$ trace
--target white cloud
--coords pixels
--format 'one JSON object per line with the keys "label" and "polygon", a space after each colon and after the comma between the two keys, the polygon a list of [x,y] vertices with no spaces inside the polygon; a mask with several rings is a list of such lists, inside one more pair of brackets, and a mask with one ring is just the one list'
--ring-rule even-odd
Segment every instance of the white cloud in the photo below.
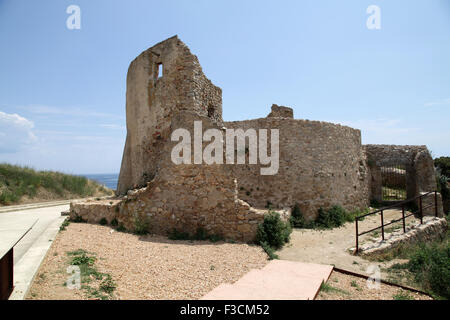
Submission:
{"label": "white cloud", "polygon": [[15,153],[23,149],[23,147],[27,146],[35,142],[37,139],[32,130],[34,126],[33,122],[17,114],[10,114],[0,111],[0,153]]}
{"label": "white cloud", "polygon": [[450,107],[450,98],[446,98],[448,99],[435,100],[437,101],[429,102],[425,103],[424,106],[429,107],[438,106],[449,105]]}
{"label": "white cloud", "polygon": [[28,106],[22,106],[18,108],[25,110],[34,114],[41,115],[58,115],[80,117],[92,117],[109,118],[122,119],[124,115],[120,115],[109,113],[90,111],[86,108],[64,107],[56,107],[41,105],[32,105]]}

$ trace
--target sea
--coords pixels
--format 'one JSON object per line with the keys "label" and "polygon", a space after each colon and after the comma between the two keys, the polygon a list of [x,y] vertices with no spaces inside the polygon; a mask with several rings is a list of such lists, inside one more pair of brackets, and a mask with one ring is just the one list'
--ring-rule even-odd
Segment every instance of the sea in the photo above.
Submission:
{"label": "sea", "polygon": [[114,190],[117,188],[117,184],[119,175],[118,173],[113,173],[115,174],[88,174],[82,175],[89,179],[93,180],[109,188]]}

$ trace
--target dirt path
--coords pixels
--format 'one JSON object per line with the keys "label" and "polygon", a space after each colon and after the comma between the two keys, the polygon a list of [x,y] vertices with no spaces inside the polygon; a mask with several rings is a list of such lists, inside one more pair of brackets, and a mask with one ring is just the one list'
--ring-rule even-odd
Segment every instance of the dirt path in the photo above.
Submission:
{"label": "dirt path", "polygon": [[[281,259],[322,264],[330,264],[343,269],[369,275],[367,268],[371,265],[376,265],[382,270],[401,260],[394,260],[387,262],[378,262],[370,261],[354,255],[349,252],[350,249],[355,247],[355,222],[351,223],[347,223],[341,227],[329,230],[294,229],[292,233],[290,243],[277,253]],[[360,232],[371,229],[380,225],[380,215],[376,215],[365,218],[360,224]],[[392,220],[401,217],[401,211],[397,210],[388,210],[384,212],[385,223]],[[360,244],[371,235],[369,234],[360,238]],[[406,222],[412,222],[415,218],[409,217]],[[394,224],[394,226],[401,227],[401,222]],[[382,271],[382,278],[387,276]]]}

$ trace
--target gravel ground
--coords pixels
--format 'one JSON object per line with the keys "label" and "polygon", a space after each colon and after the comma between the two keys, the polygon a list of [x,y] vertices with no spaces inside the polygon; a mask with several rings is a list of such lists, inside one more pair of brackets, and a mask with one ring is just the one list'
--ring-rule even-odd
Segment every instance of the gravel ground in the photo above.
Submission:
{"label": "gravel ground", "polygon": [[[296,261],[333,265],[340,268],[362,274],[370,275],[367,271],[369,266],[378,266],[381,270],[381,275],[384,280],[389,276],[384,270],[393,264],[402,262],[401,260],[395,259],[388,261],[370,261],[359,256],[354,255],[348,250],[355,247],[355,222],[347,223],[340,227],[328,230],[298,229],[294,229],[291,238],[290,243],[277,252],[281,259]],[[380,215],[368,216],[364,221],[360,222],[360,232],[373,228],[380,225]],[[384,216],[386,222],[401,216],[401,210],[386,210]],[[373,236],[373,233],[360,237],[360,243],[364,243],[368,239]],[[415,220],[411,217],[406,220],[410,223]],[[401,227],[401,222],[394,225]]]}
{"label": "gravel ground", "polygon": [[71,223],[66,229],[58,234],[37,274],[26,299],[88,299],[83,290],[70,290],[64,284],[69,276],[66,272],[68,261],[67,252],[82,249],[94,254],[96,258],[95,266],[100,272],[110,274],[117,287],[113,294],[115,299],[198,299],[222,283],[233,283],[252,269],[260,269],[268,263],[267,255],[260,247],[244,244],[235,244],[223,242],[212,243],[205,241],[173,241],[161,236],[141,236],[113,231],[111,227],[80,223]]}
{"label": "gravel ground", "polygon": [[315,300],[432,300],[430,297],[397,287],[388,285],[381,283],[380,284],[379,288],[369,289],[366,279],[344,274],[334,271],[327,282],[328,290],[321,290]]}

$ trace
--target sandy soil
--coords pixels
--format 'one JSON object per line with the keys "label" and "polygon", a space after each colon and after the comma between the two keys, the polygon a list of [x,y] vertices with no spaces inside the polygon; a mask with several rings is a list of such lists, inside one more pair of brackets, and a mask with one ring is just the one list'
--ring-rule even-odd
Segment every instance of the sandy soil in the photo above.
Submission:
{"label": "sandy soil", "polygon": [[329,290],[321,290],[315,300],[432,300],[430,297],[397,287],[380,283],[378,288],[369,288],[365,279],[344,274],[334,271],[327,282]]}
{"label": "sandy soil", "polygon": [[[377,265],[381,270],[382,279],[386,279],[387,275],[382,271],[393,264],[403,262],[395,259],[387,262],[376,262],[367,260],[352,254],[349,249],[354,249],[355,245],[355,222],[347,223],[339,228],[328,230],[294,229],[292,234],[290,243],[277,253],[281,259],[314,263],[329,264],[347,270],[368,275],[367,268],[371,265]],[[366,218],[365,220],[359,223],[360,231],[369,230],[380,225],[380,215],[375,215]],[[385,222],[401,217],[401,210],[387,210],[384,214]],[[371,233],[359,238],[361,244],[375,234]],[[393,226],[401,227],[401,222],[386,227],[386,231]],[[411,224],[414,220],[413,216],[406,219]]]}
{"label": "sandy soil", "polygon": [[252,269],[261,268],[268,263],[267,255],[260,247],[243,244],[236,244],[221,242],[213,243],[205,241],[173,241],[161,236],[140,236],[113,231],[110,227],[80,223],[71,223],[66,230],[58,234],[36,276],[26,299],[87,299],[87,295],[81,290],[70,290],[64,284],[69,275],[65,272],[69,262],[67,252],[82,249],[95,254],[97,258],[95,265],[100,272],[110,274],[117,286],[113,296],[117,299],[198,299],[223,282],[232,283]]}

